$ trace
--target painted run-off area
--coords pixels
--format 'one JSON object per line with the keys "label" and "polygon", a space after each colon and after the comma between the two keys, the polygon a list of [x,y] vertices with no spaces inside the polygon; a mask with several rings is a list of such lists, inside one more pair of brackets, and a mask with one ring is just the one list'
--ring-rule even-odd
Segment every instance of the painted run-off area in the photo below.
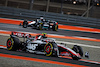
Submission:
{"label": "painted run-off area", "polygon": [[[91,41],[100,42],[100,39],[87,38],[74,37],[68,36],[56,35],[51,34],[47,34],[47,37],[55,38],[68,39],[80,40]],[[0,33],[3,34],[9,34],[9,36],[12,32],[13,31],[8,31],[0,30]],[[29,32],[31,33],[27,32],[18,32],[21,33],[31,34],[33,36],[39,35],[39,33],[33,33]]]}
{"label": "painted run-off area", "polygon": [[[59,29],[70,30],[82,31],[91,32],[95,32],[100,33],[100,29],[90,28],[77,27],[73,26],[59,25]],[[71,39],[82,40],[93,41],[100,42],[100,40],[98,39],[89,39],[81,38],[73,37],[65,36],[51,35],[48,34],[47,36],[50,37],[58,38],[67,39]],[[24,21],[16,20],[9,19],[5,19],[1,18],[3,19],[0,18],[0,23],[2,23],[13,24],[18,25],[22,22]],[[72,65],[68,64],[66,65],[65,63],[65,66],[80,67],[87,67],[85,66],[79,66],[71,64]],[[11,34],[11,31],[0,31],[0,33],[5,34]],[[34,33],[29,33],[33,36],[36,36],[38,34]],[[25,60],[24,58],[23,60]],[[1,54],[0,53],[0,55],[1,55]],[[9,58],[10,58],[10,57],[9,56]],[[16,58],[15,57],[15,59],[16,59]],[[17,59],[18,59],[18,58],[17,57]],[[54,63],[54,62],[53,61],[53,63]],[[57,63],[56,62],[56,64],[57,64]],[[61,64],[62,64],[62,63],[61,62]]]}
{"label": "painted run-off area", "polygon": [[61,65],[74,67],[90,67],[88,66],[78,65],[76,64],[66,63],[54,61],[47,60],[41,59],[32,58],[19,56],[11,55],[5,54],[1,54],[0,52],[0,57],[4,57],[9,58],[18,59],[31,61],[40,62],[52,64],[56,64]]}
{"label": "painted run-off area", "polygon": [[[59,29],[68,30],[81,31],[87,32],[100,33],[100,29],[91,28],[81,27],[74,26],[62,25],[59,24]],[[23,22],[23,20],[19,20],[11,19],[4,18],[0,18],[0,23],[13,24],[18,25]],[[30,21],[29,20],[29,22],[30,22]]]}

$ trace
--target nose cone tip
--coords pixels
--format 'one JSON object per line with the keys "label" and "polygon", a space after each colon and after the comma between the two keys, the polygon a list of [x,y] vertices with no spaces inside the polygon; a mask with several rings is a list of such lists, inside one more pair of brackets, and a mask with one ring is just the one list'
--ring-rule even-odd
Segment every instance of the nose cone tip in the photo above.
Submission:
{"label": "nose cone tip", "polygon": [[89,58],[89,53],[87,52],[85,52],[85,57],[88,58]]}

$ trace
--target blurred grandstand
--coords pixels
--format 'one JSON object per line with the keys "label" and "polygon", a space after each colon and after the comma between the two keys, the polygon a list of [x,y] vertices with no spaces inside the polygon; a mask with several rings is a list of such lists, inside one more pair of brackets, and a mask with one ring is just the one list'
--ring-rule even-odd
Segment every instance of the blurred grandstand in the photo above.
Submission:
{"label": "blurred grandstand", "polygon": [[9,7],[19,8],[31,10],[36,10],[48,12],[59,13],[70,15],[74,15],[86,17],[100,18],[100,0],[0,0],[0,6],[4,6]]}

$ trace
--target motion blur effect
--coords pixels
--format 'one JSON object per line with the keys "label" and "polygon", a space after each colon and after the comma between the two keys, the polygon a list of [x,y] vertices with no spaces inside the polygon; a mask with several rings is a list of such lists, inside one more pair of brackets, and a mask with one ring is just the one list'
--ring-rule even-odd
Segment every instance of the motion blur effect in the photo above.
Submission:
{"label": "motion blur effect", "polygon": [[66,67],[100,67],[100,0],[0,0],[0,67]]}
{"label": "motion blur effect", "polygon": [[99,15],[100,9],[100,0],[0,0],[0,6],[4,6],[18,8],[26,9],[31,10],[36,10],[48,12],[59,13],[63,14],[72,15],[80,16],[87,17],[100,18],[100,13]]}

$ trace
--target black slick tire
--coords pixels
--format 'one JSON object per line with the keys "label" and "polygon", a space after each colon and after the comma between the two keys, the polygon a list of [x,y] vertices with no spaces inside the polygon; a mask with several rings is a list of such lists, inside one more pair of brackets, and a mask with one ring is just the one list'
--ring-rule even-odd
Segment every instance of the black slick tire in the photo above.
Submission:
{"label": "black slick tire", "polygon": [[28,27],[28,23],[29,22],[25,21],[23,23],[23,28],[27,28]]}
{"label": "black slick tire", "polygon": [[58,25],[54,24],[52,28],[54,30],[52,31],[57,31],[58,29]]}
{"label": "black slick tire", "polygon": [[7,43],[7,50],[14,51],[18,50],[20,45],[20,40],[19,39],[14,37],[15,38],[10,38],[12,37],[8,38]]}
{"label": "black slick tire", "polygon": [[79,53],[81,56],[82,57],[83,55],[83,51],[81,47],[76,45],[74,45],[72,49],[73,50],[77,53]]}

